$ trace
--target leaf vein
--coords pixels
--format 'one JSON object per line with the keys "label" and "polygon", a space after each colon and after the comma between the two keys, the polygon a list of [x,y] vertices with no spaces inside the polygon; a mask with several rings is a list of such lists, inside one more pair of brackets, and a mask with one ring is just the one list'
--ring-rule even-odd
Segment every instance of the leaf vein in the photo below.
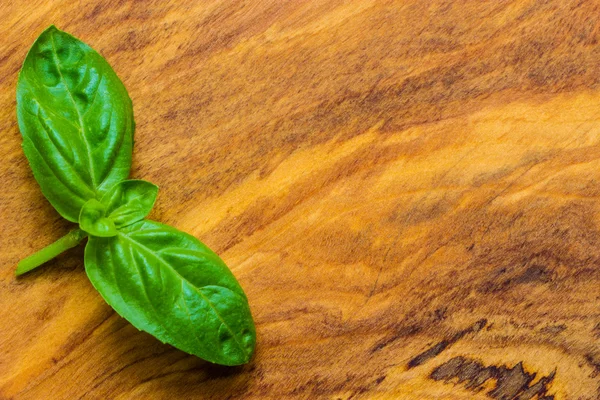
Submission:
{"label": "leaf vein", "polygon": [[[40,121],[40,125],[45,133],[49,140],[57,151],[60,156],[67,162],[69,158],[65,155],[61,149],[56,143],[45,124]],[[84,178],[77,169],[78,168],[71,168],[72,172],[76,175],[84,182],[86,181]],[[39,114],[39,110],[37,115],[38,119],[43,119],[43,117]]]}
{"label": "leaf vein", "polygon": [[81,117],[83,121],[83,118],[88,114],[95,102],[97,97],[98,92],[100,91],[99,89],[103,81],[104,77],[104,75],[102,75],[95,89],[94,96],[92,100],[89,104],[87,109],[82,115]]}
{"label": "leaf vein", "polygon": [[123,246],[127,248],[130,259],[130,262],[134,265],[139,276],[142,284],[142,291],[154,313],[157,318],[158,323],[162,326],[165,333],[170,337],[169,330],[162,322],[162,320],[159,314],[150,298],[146,289],[146,285],[140,268],[137,261],[133,255],[132,246]]}
{"label": "leaf vein", "polygon": [[123,233],[119,231],[119,236],[123,237],[127,240],[134,245],[139,247],[143,250],[151,254],[157,259],[164,265],[171,270],[184,281],[188,283],[202,298],[209,306],[220,321],[226,328],[231,334],[240,349],[246,353],[245,347],[242,346],[235,333],[223,319],[212,303],[201,290],[203,288],[198,288],[192,284],[165,260],[152,250],[143,244],[134,240]]}
{"label": "leaf vein", "polygon": [[40,157],[39,157],[52,173],[55,178],[60,182],[67,188],[68,188],[73,195],[85,203],[86,199],[76,192],[70,187],[69,182],[66,182],[57,172],[55,167],[44,158],[41,151],[37,147],[34,141],[27,137],[26,139],[24,136],[24,141],[26,140],[31,144],[33,149],[38,153]]}
{"label": "leaf vein", "polygon": [[95,193],[97,187],[91,149],[91,148],[86,136],[84,132],[85,129],[83,121],[82,116],[76,104],[72,93],[66,82],[61,70],[61,67],[56,49],[54,37],[54,33],[52,31],[50,35],[53,53],[53,58],[57,68],[61,81],[64,86],[67,93],[78,116],[80,128],[79,130],[82,138],[86,147],[88,158],[88,163],[90,168],[90,172],[93,188]]}

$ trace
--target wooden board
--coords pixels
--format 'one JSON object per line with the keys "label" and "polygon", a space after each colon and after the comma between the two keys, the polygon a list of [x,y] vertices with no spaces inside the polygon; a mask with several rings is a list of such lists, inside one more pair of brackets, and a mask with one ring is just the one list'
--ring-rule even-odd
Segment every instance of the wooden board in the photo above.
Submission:
{"label": "wooden board", "polygon": [[[0,146],[2,150],[0,208],[2,231],[0,238],[0,399],[599,399],[600,393],[600,9],[596,2],[559,0],[539,1],[224,1],[12,1],[0,4]],[[84,275],[81,245],[19,280],[12,275],[17,261],[57,239],[70,228],[43,198],[21,150],[15,114],[15,88],[18,70],[32,41],[51,23],[81,38],[103,54],[119,74],[133,98],[137,128],[132,177],[150,180],[162,188],[152,217],[194,234],[223,256],[247,292],[258,329],[258,349],[252,363],[238,368],[216,367],[161,343],[125,322],[105,304]]]}

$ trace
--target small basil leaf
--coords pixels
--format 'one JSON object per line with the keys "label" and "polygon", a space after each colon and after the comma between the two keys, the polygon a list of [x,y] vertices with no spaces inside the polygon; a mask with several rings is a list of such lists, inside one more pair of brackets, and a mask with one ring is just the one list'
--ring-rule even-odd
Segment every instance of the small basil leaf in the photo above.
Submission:
{"label": "small basil leaf", "polygon": [[128,320],[137,328],[150,333],[160,340],[211,362],[226,365],[238,365],[247,362],[253,353],[255,344],[255,328],[245,294],[233,275],[220,258],[202,243],[192,236],[160,223],[144,220],[120,229],[117,236],[108,238],[90,237],[85,250],[85,266],[88,277],[105,300],[122,316]]}
{"label": "small basil leaf", "polygon": [[91,198],[98,198],[118,182],[127,178],[130,169],[134,126],[132,104],[124,86],[105,59],[87,45],[74,37],[51,26],[42,33],[31,47],[20,71],[17,87],[17,114],[19,126],[23,139],[23,149],[43,193],[58,212],[68,220],[77,223],[82,205]]}
{"label": "small basil leaf", "polygon": [[106,213],[114,222],[117,228],[125,226],[141,220],[147,216],[151,211],[156,199],[159,187],[145,180],[127,180],[118,183],[103,196],[101,201],[106,207]]}
{"label": "small basil leaf", "polygon": [[79,224],[81,229],[91,235],[101,237],[112,237],[117,235],[117,230],[113,221],[106,216],[106,208],[102,203],[95,199],[91,199],[82,206],[79,218]]}

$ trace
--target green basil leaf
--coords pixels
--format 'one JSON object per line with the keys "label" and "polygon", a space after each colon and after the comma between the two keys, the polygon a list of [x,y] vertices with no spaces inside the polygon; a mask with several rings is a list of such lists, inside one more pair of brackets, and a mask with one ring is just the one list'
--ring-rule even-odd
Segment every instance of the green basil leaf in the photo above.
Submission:
{"label": "green basil leaf", "polygon": [[164,342],[214,363],[226,365],[238,365],[247,362],[253,353],[256,338],[254,325],[245,294],[233,275],[220,258],[202,243],[192,236],[160,223],[144,220],[120,229],[117,236],[109,238],[90,237],[85,250],[85,266],[88,277],[105,300],[122,316],[131,322],[136,328],[148,332]]}
{"label": "green basil leaf", "polygon": [[106,216],[106,207],[96,199],[91,199],[83,205],[80,213],[79,220],[80,228],[91,235],[101,237],[111,237],[117,235],[117,229],[113,220]]}
{"label": "green basil leaf", "polygon": [[90,47],[72,36],[52,26],[43,32],[31,47],[20,72],[17,87],[17,117],[23,140],[23,149],[44,195],[63,217],[77,223],[81,208],[87,200],[100,197],[119,181],[127,178],[130,169],[134,126],[132,104],[125,88],[106,60]]}
{"label": "green basil leaf", "polygon": [[152,209],[157,197],[158,187],[150,182],[142,180],[127,180],[118,183],[105,194],[101,200],[106,207],[106,213],[114,222],[117,228],[125,226],[141,220],[147,216]]}

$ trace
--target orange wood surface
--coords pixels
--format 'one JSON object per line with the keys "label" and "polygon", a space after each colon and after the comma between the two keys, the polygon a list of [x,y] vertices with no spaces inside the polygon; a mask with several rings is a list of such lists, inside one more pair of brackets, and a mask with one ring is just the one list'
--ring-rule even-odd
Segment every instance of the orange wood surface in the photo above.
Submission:
{"label": "orange wood surface", "polygon": [[[586,399],[600,399],[600,14],[598,2],[561,0],[251,1],[5,1],[0,4],[0,178],[0,399]],[[160,185],[159,199],[151,217],[193,234],[220,254],[245,288],[257,326],[257,352],[251,363],[237,368],[217,367],[163,344],[119,317],[92,288],[83,268],[83,244],[21,279],[13,277],[17,261],[64,235],[70,228],[43,197],[21,150],[15,108],[17,72],[33,40],[51,23],[78,37],[106,56],[132,96],[137,124],[132,175]]]}

